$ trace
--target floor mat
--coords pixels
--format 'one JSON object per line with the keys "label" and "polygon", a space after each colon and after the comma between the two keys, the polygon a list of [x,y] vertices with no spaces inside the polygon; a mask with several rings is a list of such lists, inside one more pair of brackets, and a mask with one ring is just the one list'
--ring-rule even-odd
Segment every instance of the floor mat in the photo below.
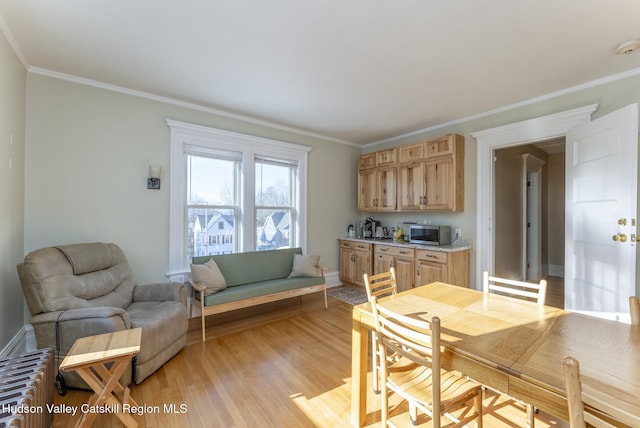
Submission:
{"label": "floor mat", "polygon": [[327,289],[327,294],[332,297],[336,298],[345,302],[352,305],[357,305],[368,301],[367,297],[366,290],[362,288],[350,287],[342,286],[340,287],[335,287]]}

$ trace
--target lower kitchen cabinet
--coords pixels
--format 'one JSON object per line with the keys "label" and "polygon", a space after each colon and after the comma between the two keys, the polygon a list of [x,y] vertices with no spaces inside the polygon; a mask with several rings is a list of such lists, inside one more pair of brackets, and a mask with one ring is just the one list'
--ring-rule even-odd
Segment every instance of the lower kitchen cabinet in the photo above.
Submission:
{"label": "lower kitchen cabinet", "polygon": [[365,287],[363,277],[365,272],[370,275],[389,271],[392,266],[395,267],[398,292],[434,282],[443,282],[464,287],[469,287],[469,248],[452,251],[444,251],[436,249],[427,249],[406,244],[387,245],[380,243],[369,243],[358,240],[340,239],[340,279],[343,283]]}
{"label": "lower kitchen cabinet", "polygon": [[413,249],[394,246],[380,245],[375,244],[374,247],[374,274],[390,271],[390,267],[394,267],[396,272],[396,280],[398,292],[410,289],[414,287],[414,269],[415,265]]}
{"label": "lower kitchen cabinet", "polygon": [[364,281],[363,277],[364,273],[371,275],[371,250],[372,245],[354,241],[340,240],[340,280],[344,283],[352,284],[364,287]]}
{"label": "lower kitchen cabinet", "polygon": [[415,255],[416,271],[415,282],[416,286],[425,285],[434,282],[443,282],[464,287],[469,287],[469,250],[465,250],[453,252],[446,252],[430,250],[416,250]]}

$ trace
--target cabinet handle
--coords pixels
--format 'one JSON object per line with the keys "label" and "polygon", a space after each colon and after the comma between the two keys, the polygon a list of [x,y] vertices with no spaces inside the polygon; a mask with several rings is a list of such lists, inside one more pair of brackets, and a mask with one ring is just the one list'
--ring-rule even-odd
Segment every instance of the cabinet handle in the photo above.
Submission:
{"label": "cabinet handle", "polygon": [[382,248],[377,251],[383,252],[387,252],[389,250],[386,248]]}
{"label": "cabinet handle", "polygon": [[420,276],[420,269],[418,266],[416,269],[416,275],[419,276]]}
{"label": "cabinet handle", "polygon": [[400,254],[408,254],[411,252],[402,250],[401,249]]}

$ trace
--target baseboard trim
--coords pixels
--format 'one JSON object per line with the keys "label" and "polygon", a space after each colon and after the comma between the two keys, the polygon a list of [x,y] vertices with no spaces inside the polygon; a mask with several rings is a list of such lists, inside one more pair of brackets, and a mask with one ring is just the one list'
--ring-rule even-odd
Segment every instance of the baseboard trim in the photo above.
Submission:
{"label": "baseboard trim", "polygon": [[548,268],[548,275],[551,276],[560,277],[564,277],[564,266],[562,265],[549,265]]}
{"label": "baseboard trim", "polygon": [[325,284],[327,288],[337,287],[338,286],[342,285],[342,283],[339,278],[339,272],[335,271],[331,272],[329,272],[325,274]]}
{"label": "baseboard trim", "polygon": [[29,324],[23,326],[9,342],[0,352],[0,358],[34,350],[36,349],[34,332],[33,331],[33,327]]}

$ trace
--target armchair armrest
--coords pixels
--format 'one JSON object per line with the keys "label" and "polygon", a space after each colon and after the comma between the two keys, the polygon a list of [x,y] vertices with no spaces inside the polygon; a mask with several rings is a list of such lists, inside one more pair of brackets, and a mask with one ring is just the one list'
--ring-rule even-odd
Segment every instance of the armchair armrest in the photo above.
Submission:
{"label": "armchair armrest", "polygon": [[138,285],[134,288],[133,297],[133,302],[166,301],[175,301],[183,303],[186,308],[186,291],[183,283],[176,283],[169,282],[165,283],[159,283],[142,285]]}
{"label": "armchair armrest", "polygon": [[327,272],[329,268],[326,266],[319,265],[318,267],[322,272],[322,276],[324,277],[326,272]]}
{"label": "armchair armrest", "polygon": [[131,328],[129,317],[125,310],[117,307],[98,307],[49,312],[32,316],[31,321],[37,341],[39,347],[56,347],[56,320],[59,320],[59,327],[61,354],[65,355],[77,338],[123,330]]}

